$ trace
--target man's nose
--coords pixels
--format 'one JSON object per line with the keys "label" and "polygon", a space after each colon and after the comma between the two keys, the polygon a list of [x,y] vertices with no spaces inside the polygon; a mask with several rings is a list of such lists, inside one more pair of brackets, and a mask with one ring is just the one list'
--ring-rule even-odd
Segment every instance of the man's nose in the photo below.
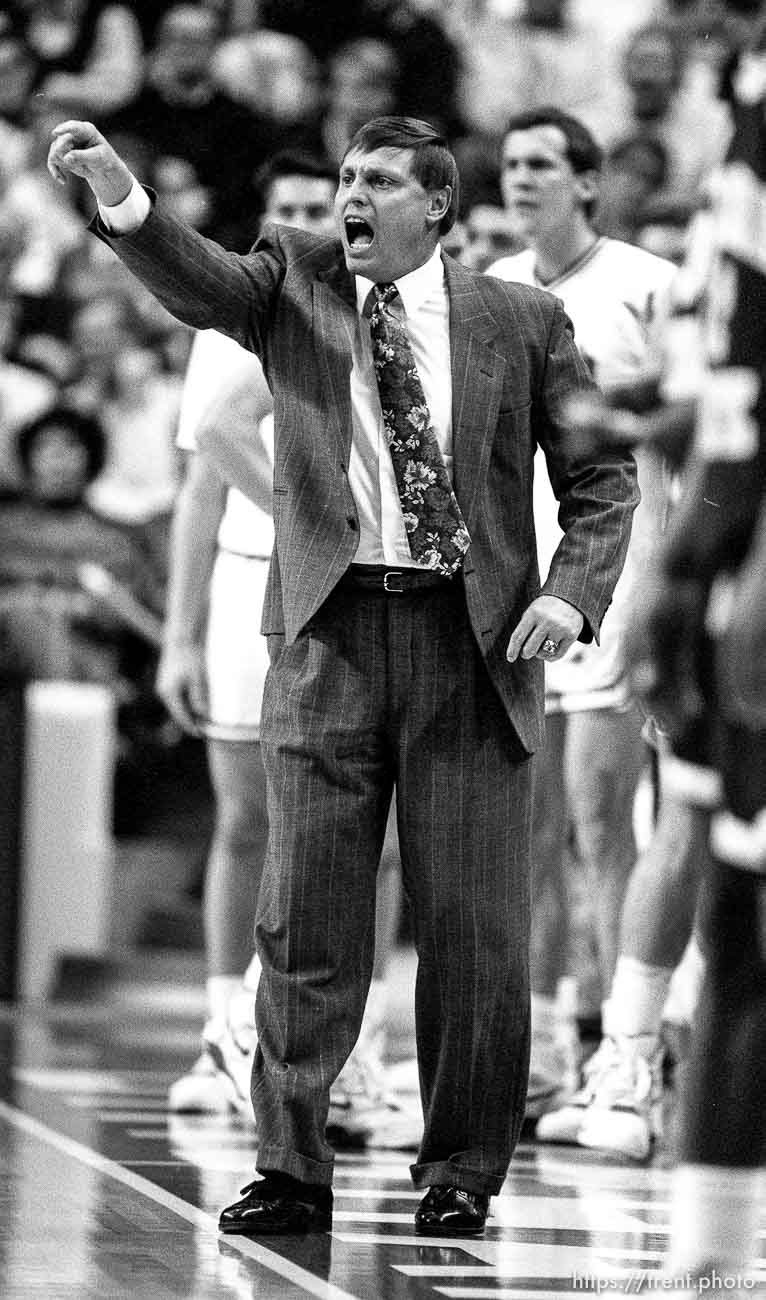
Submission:
{"label": "man's nose", "polygon": [[513,186],[527,186],[533,183],[534,175],[531,168],[523,163],[518,163],[508,170],[508,179]]}
{"label": "man's nose", "polygon": [[361,177],[355,177],[346,190],[346,202],[362,203],[366,200],[368,193],[368,188],[365,180]]}

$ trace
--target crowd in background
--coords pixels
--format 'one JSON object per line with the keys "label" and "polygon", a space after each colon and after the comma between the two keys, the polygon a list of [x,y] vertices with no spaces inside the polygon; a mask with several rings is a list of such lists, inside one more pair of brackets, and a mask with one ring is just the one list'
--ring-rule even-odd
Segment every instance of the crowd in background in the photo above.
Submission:
{"label": "crowd in background", "polygon": [[[601,231],[679,260],[688,222],[705,200],[705,180],[725,149],[730,123],[715,90],[728,56],[715,2],[664,0],[452,0],[207,0],[203,3],[138,0],[8,0],[0,17],[0,495],[0,674],[62,675],[112,681],[127,695],[148,678],[146,653],[125,653],[125,636],[151,648],[153,620],[162,618],[167,526],[180,479],[175,439],[180,390],[191,339],[127,274],[106,247],[86,231],[91,209],[83,189],[57,187],[43,166],[52,124],[69,116],[92,120],[113,141],[138,176],[202,231],[237,251],[249,248],[259,220],[258,169],[276,149],[299,149],[337,165],[358,125],[378,114],[403,113],[427,119],[445,131],[463,176],[460,217],[447,250],[481,270],[515,246],[503,213],[499,182],[499,146],[508,116],[524,108],[554,103],[587,122],[606,151],[598,223]],[[117,581],[122,613],[92,593],[93,562]]]}

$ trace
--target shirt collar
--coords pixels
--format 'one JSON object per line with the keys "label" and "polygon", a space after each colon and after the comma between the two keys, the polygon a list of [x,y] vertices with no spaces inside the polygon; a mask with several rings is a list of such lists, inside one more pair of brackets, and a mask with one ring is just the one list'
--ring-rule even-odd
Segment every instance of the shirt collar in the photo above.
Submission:
{"label": "shirt collar", "polygon": [[[407,315],[411,315],[419,309],[433,292],[443,287],[445,275],[443,263],[441,259],[441,246],[437,245],[428,261],[395,281]],[[357,308],[360,314],[364,313],[365,305],[375,282],[356,274],[355,280]]]}

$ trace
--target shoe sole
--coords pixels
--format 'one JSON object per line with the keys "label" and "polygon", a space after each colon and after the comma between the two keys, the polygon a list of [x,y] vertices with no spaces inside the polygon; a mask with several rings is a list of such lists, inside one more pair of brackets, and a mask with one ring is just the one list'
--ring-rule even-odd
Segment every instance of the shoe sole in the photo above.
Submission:
{"label": "shoe sole", "polygon": [[483,1235],[485,1230],[485,1224],[478,1228],[463,1228],[433,1227],[422,1226],[415,1224],[415,1234],[420,1236],[443,1237],[479,1237]]}
{"label": "shoe sole", "polygon": [[240,1113],[238,1107],[226,1099],[221,1105],[199,1102],[187,1102],[179,1103],[173,1099],[169,1099],[167,1109],[170,1114],[182,1116],[187,1115],[204,1115],[233,1116]]}

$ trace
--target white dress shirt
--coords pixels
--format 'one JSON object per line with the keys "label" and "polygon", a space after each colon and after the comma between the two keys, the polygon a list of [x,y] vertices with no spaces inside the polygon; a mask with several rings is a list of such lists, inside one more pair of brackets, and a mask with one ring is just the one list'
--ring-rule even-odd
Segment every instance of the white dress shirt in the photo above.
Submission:
{"label": "white dress shirt", "polygon": [[[355,563],[421,567],[412,560],[384,426],[372,356],[369,322],[364,309],[374,282],[356,275],[357,322],[351,343],[352,361],[350,384],[353,429],[348,479],[359,517],[360,535]],[[436,248],[428,261],[395,282],[404,308],[407,330],[436,436],[449,477],[452,482],[452,394],[448,296],[440,247]],[[149,197],[136,180],[126,199],[113,207],[98,206],[104,224],[117,234],[133,232],[144,222],[151,208]]]}

